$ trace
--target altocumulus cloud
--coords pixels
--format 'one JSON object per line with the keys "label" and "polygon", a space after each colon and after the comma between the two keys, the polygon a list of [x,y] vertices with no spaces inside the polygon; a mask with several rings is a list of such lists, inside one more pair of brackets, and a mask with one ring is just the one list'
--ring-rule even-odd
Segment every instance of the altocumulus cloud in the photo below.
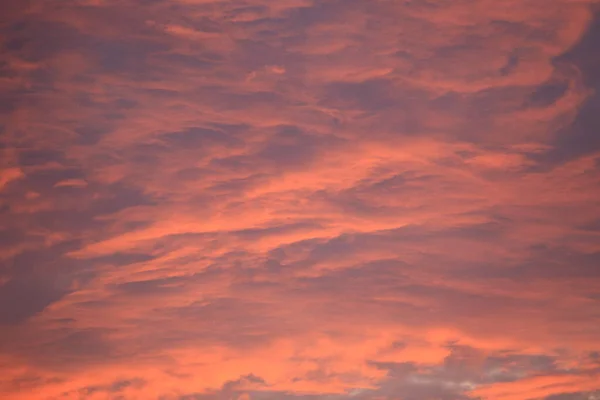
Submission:
{"label": "altocumulus cloud", "polygon": [[9,399],[311,399],[347,400],[494,399],[588,400],[600,397],[600,269],[600,156],[598,102],[600,61],[595,50],[600,40],[597,0],[424,1],[354,0],[123,0],[32,0],[1,4],[0,111],[0,394]]}

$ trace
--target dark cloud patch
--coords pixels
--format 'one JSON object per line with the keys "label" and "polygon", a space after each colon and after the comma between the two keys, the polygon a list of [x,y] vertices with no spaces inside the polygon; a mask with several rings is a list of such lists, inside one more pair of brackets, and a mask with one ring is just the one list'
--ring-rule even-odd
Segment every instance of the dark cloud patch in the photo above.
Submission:
{"label": "dark cloud patch", "polygon": [[0,249],[5,249],[7,250],[18,245],[20,243],[25,241],[29,237],[25,231],[17,231],[13,229],[3,228],[5,229],[0,229]]}
{"label": "dark cloud patch", "polygon": [[517,53],[513,53],[508,56],[506,62],[499,71],[501,75],[506,76],[512,73],[518,66],[520,62],[520,59],[518,54]]}
{"label": "dark cloud patch", "polygon": [[207,193],[211,195],[240,194],[248,190],[255,186],[260,181],[265,178],[265,174],[256,174],[243,178],[237,179],[233,179],[226,181],[219,182],[211,186]]}
{"label": "dark cloud patch", "polygon": [[565,247],[553,248],[543,246],[532,249],[532,253],[529,260],[519,266],[509,268],[511,275],[516,279],[539,279],[543,278],[547,279],[580,278],[597,279],[600,275],[600,271],[597,267],[600,263],[600,252],[581,253]]}
{"label": "dark cloud patch", "polygon": [[332,1],[318,3],[311,7],[302,7],[291,11],[288,19],[298,27],[306,29],[310,29],[310,27],[331,21],[341,17],[341,12],[343,12],[344,6],[365,4],[364,2],[356,1],[351,1],[342,4],[339,0]]}
{"label": "dark cloud patch", "polygon": [[[262,148],[256,155],[259,159],[280,167],[297,167],[305,165],[316,158],[318,153],[327,143],[321,140],[317,137],[304,132],[298,128],[292,127],[285,127],[280,129],[273,135],[268,140]],[[332,142],[331,137],[327,141]]]}
{"label": "dark cloud patch", "polygon": [[256,168],[256,160],[249,156],[243,155],[237,155],[233,156],[219,158],[215,158],[210,161],[209,166],[214,168],[217,170],[222,170],[229,171],[233,173],[238,173],[243,174],[253,170]]}
{"label": "dark cloud patch", "polygon": [[115,290],[130,295],[147,295],[152,296],[167,293],[176,293],[181,290],[181,287],[189,282],[189,278],[183,277],[171,277],[169,278],[165,278],[140,281],[132,281],[121,284],[115,285]]}
{"label": "dark cloud patch", "polygon": [[112,396],[115,396],[122,392],[126,389],[132,387],[138,388],[142,387],[146,384],[145,380],[137,378],[139,379],[119,380],[112,383],[108,385],[99,385],[91,386],[83,388],[78,391],[81,395],[88,396],[93,395],[99,393],[107,393]]}
{"label": "dark cloud patch", "polygon": [[543,399],[546,400],[595,400],[600,398],[600,391],[593,391],[589,392],[581,392],[563,393],[561,394],[548,396]]}
{"label": "dark cloud patch", "polygon": [[9,392],[17,393],[34,389],[42,387],[46,385],[50,385],[64,382],[64,378],[54,377],[50,378],[40,375],[32,373],[24,373],[9,381],[0,381],[0,387]]}
{"label": "dark cloud patch", "polygon": [[546,107],[551,105],[554,103],[564,95],[568,89],[568,82],[551,82],[546,84],[542,85],[534,90],[531,94],[527,102],[529,106],[538,107]]}
{"label": "dark cloud patch", "polygon": [[439,231],[432,234],[431,236],[440,238],[450,236],[448,237],[467,239],[476,242],[486,242],[492,240],[500,240],[510,229],[510,223],[505,221],[491,221],[477,224],[471,224],[449,228],[446,230]]}
{"label": "dark cloud patch", "polygon": [[600,219],[596,219],[598,220],[591,221],[579,227],[582,229],[586,231],[599,232],[600,232]]}
{"label": "dark cloud patch", "polygon": [[208,70],[217,66],[217,63],[222,61],[221,56],[214,54],[193,55],[176,53],[165,54],[160,56],[160,60],[164,62],[174,69],[180,66],[186,68],[193,68],[197,70]]}
{"label": "dark cloud patch", "polygon": [[[23,167],[28,167],[47,164],[51,162],[60,162],[64,161],[64,155],[61,151],[53,149],[31,149],[19,152],[19,162]],[[48,171],[44,171],[44,172],[48,173]]]}
{"label": "dark cloud patch", "polygon": [[152,99],[174,99],[180,97],[180,93],[176,90],[156,88],[150,88],[148,89],[140,89],[140,93],[141,92],[148,95]]}
{"label": "dark cloud patch", "polygon": [[425,398],[456,399],[466,400],[475,398],[468,392],[478,386],[504,382],[515,382],[528,376],[532,376],[552,374],[558,371],[555,366],[553,357],[542,355],[533,355],[513,353],[496,353],[490,354],[471,347],[455,344],[449,344],[450,353],[441,365],[418,366],[413,363],[370,363],[388,372],[387,378],[383,381],[378,389],[369,390],[355,396],[362,400],[377,398],[394,399],[398,397],[417,400]]}
{"label": "dark cloud patch", "polygon": [[93,124],[87,124],[79,126],[74,129],[74,132],[78,135],[77,144],[86,145],[93,145],[98,143],[106,134],[110,133],[113,129],[111,126],[105,123],[95,123]]}
{"label": "dark cloud patch", "polygon": [[363,189],[366,192],[378,195],[381,195],[387,192],[403,192],[421,186],[425,186],[440,178],[433,175],[422,175],[415,171],[404,171],[393,176],[370,184],[358,185],[353,189],[359,192]]}
{"label": "dark cloud patch", "polygon": [[0,8],[0,15],[1,17],[0,21],[3,25],[8,22],[13,23],[19,18],[23,16],[24,12],[31,6],[33,0],[24,0],[17,2],[5,2],[1,3]]}
{"label": "dark cloud patch", "polygon": [[3,27],[2,31],[9,38],[5,42],[5,51],[15,54],[27,61],[34,62],[39,62],[54,57],[63,51],[76,49],[81,43],[81,33],[71,26],[61,22],[35,18],[27,18],[19,22],[15,22],[7,27]]}
{"label": "dark cloud patch", "polygon": [[161,158],[169,155],[169,148],[163,144],[158,142],[154,143],[143,142],[132,146],[128,149],[122,152],[123,156],[127,157],[129,161],[145,168],[146,171],[157,168],[161,163]]}
{"label": "dark cloud patch", "polygon": [[244,376],[243,376],[238,379],[234,381],[229,381],[224,384],[222,390],[226,392],[230,392],[236,390],[242,385],[246,383],[256,384],[266,386],[267,382],[262,378],[253,374],[249,374]]}
{"label": "dark cloud patch", "polygon": [[[19,91],[11,91],[11,93],[7,89],[0,99],[0,112],[8,114],[14,111],[17,107],[22,96],[23,92]],[[10,73],[0,70],[0,76],[7,77]],[[0,133],[3,133],[4,129],[0,124]],[[2,68],[1,63],[0,68]]]}
{"label": "dark cloud patch", "polygon": [[579,110],[575,119],[572,124],[558,132],[552,148],[548,151],[539,155],[532,155],[531,158],[547,166],[554,166],[600,150],[600,116],[597,111],[600,107],[600,59],[600,55],[597,50],[597,45],[600,40],[600,14],[596,14],[595,18],[587,31],[580,41],[567,52],[554,60],[558,64],[564,63],[573,64],[581,71],[584,84],[593,92]]}
{"label": "dark cloud patch", "polygon": [[245,229],[240,231],[236,231],[232,232],[234,234],[243,238],[250,239],[259,239],[265,237],[273,236],[292,232],[304,229],[312,229],[320,227],[320,225],[315,223],[311,223],[310,221],[305,221],[307,222],[302,222],[284,225],[279,225],[274,227],[260,228]]}
{"label": "dark cloud patch", "polygon": [[541,354],[539,355],[529,355],[509,353],[507,354],[497,353],[486,357],[481,366],[482,370],[486,372],[482,381],[487,383],[498,382],[510,382],[515,381],[526,375],[545,374],[550,374],[559,371],[556,365],[556,357]]}
{"label": "dark cloud patch", "polygon": [[354,293],[365,299],[376,297],[374,292],[375,288],[378,293],[390,293],[396,291],[401,291],[403,287],[410,284],[409,275],[410,266],[396,260],[379,260],[366,264],[331,272],[315,278],[305,278],[299,279],[297,290],[304,288],[321,292]]}
{"label": "dark cloud patch", "polygon": [[392,248],[399,246],[399,243],[408,246],[419,243],[435,242],[435,241],[450,237],[454,239],[467,239],[471,241],[482,241],[499,239],[503,233],[510,229],[510,222],[492,221],[488,222],[462,225],[445,228],[436,228],[419,225],[409,225],[398,228],[368,233],[346,233],[322,242],[307,244],[310,248],[310,259],[319,260],[326,260],[337,257],[338,254],[354,254],[367,249]]}
{"label": "dark cloud patch", "polygon": [[276,92],[264,90],[265,91],[257,91],[249,93],[236,93],[232,92],[228,93],[222,93],[215,92],[214,100],[220,102],[225,109],[232,110],[242,110],[247,108],[250,104],[255,107],[267,106],[272,105],[270,106],[280,107],[289,102],[282,95]]}
{"label": "dark cloud patch", "polygon": [[285,50],[283,48],[259,41],[249,40],[242,40],[238,43],[239,45],[237,59],[236,61],[243,65],[245,70],[249,72],[273,65],[284,65],[289,62],[290,56],[285,54]]}
{"label": "dark cloud patch", "polygon": [[231,135],[224,131],[199,127],[193,127],[182,131],[162,134],[160,140],[174,150],[182,148],[193,149],[206,152],[215,145],[220,145],[230,147],[239,147],[243,145],[243,141]]}
{"label": "dark cloud patch", "polygon": [[[0,287],[0,324],[16,324],[21,323],[30,317],[42,311],[49,305],[65,296],[70,290],[66,288],[64,284],[59,284],[55,286],[54,282],[43,279],[46,277],[31,276],[26,277],[16,277],[11,279]],[[60,276],[55,278],[60,280]]]}
{"label": "dark cloud patch", "polygon": [[[119,115],[124,116],[122,112],[133,109],[140,104],[135,99],[115,96],[111,99],[100,101],[93,96],[87,93],[79,92],[76,96],[76,103],[88,110],[92,110],[110,120],[114,120],[119,119]],[[110,125],[110,121],[104,121],[100,123],[96,120],[92,126],[78,126],[73,130],[77,133],[86,136],[86,130],[100,131],[110,129],[106,127]],[[81,120],[76,122],[80,124]]]}
{"label": "dark cloud patch", "polygon": [[[58,370],[65,369],[78,368],[92,364],[99,364],[114,361],[125,356],[115,348],[110,340],[107,336],[108,332],[106,329],[91,329],[79,330],[67,329],[60,332],[53,332],[51,339],[46,340],[39,344],[35,352],[20,350],[29,356],[35,364],[49,366]],[[27,346],[24,342],[20,346]]]}
{"label": "dark cloud patch", "polygon": [[111,73],[125,73],[132,79],[137,80],[146,79],[158,72],[157,67],[154,63],[151,63],[151,57],[171,49],[168,44],[142,39],[109,40],[96,37],[90,37],[85,47],[97,61],[96,66],[104,72]]}
{"label": "dark cloud patch", "polygon": [[49,305],[57,301],[74,290],[74,284],[82,284],[88,281],[95,275],[91,268],[86,268],[63,256],[67,251],[78,247],[78,243],[64,243],[47,249],[26,251],[4,261],[0,268],[0,272],[10,279],[0,287],[0,324],[7,324],[11,325],[21,323],[45,309]]}
{"label": "dark cloud patch", "polygon": [[[86,232],[91,233],[108,223],[97,218],[97,217],[110,214],[135,206],[152,204],[152,199],[138,190],[119,183],[103,186],[92,184],[86,188],[70,187],[53,187],[51,177],[62,174],[62,171],[48,172],[29,177],[25,182],[30,190],[38,190],[40,194],[61,202],[60,206],[53,210],[42,209],[32,214],[26,215],[17,220],[13,219],[18,226],[25,228],[34,224],[39,229],[45,229],[56,232],[69,232],[73,234]],[[57,179],[54,184],[61,182],[63,180]],[[99,235],[103,232],[96,231]]]}
{"label": "dark cloud patch", "polygon": [[342,82],[329,84],[322,99],[322,105],[343,109],[354,109],[373,112],[374,111],[380,112],[392,107],[397,107],[397,112],[401,112],[404,108],[405,103],[409,101],[408,97],[404,102],[394,96],[394,86],[392,82],[384,79],[374,79],[358,83],[350,83]]}
{"label": "dark cloud patch", "polygon": [[[274,324],[275,320],[274,316],[265,314],[268,304],[258,301],[252,301],[233,298],[218,298],[207,301],[200,300],[202,293],[198,292],[199,300],[188,306],[175,309],[162,309],[160,313],[168,313],[169,317],[175,315],[183,321],[192,324],[202,323],[203,330],[195,332],[191,331],[185,332],[181,331],[175,332],[170,336],[173,341],[183,343],[192,343],[199,340],[204,343],[217,344],[223,344],[237,349],[252,348],[271,342],[274,336],[289,331],[292,327],[287,325],[285,321],[278,321],[276,329]],[[229,324],[236,320],[236,330],[231,330]]]}
{"label": "dark cloud patch", "polygon": [[100,265],[109,265],[117,267],[123,267],[128,265],[137,263],[141,263],[152,260],[154,258],[152,255],[143,253],[116,253],[112,254],[88,259],[89,262],[94,262]]}

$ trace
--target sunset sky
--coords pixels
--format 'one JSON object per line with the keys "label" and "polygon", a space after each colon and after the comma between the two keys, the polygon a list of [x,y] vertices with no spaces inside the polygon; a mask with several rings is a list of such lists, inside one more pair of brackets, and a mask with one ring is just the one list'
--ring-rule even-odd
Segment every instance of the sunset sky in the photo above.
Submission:
{"label": "sunset sky", "polygon": [[588,0],[0,0],[0,400],[600,400],[600,1]]}

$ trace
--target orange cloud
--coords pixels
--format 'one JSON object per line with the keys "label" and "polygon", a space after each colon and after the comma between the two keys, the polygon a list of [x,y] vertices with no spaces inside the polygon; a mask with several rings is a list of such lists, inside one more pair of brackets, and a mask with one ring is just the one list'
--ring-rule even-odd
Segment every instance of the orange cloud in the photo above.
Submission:
{"label": "orange cloud", "polygon": [[598,389],[598,307],[600,236],[598,115],[597,2],[583,0],[447,2],[201,0],[48,2],[33,0],[18,6],[0,6],[3,54],[0,85],[7,94],[0,107],[7,117],[0,126],[3,163],[0,172],[0,395],[13,399],[365,399],[578,399]]}

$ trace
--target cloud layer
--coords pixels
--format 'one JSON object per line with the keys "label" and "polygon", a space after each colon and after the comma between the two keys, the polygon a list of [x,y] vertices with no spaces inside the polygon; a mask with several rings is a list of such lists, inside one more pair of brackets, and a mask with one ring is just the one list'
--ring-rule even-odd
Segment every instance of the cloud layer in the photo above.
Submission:
{"label": "cloud layer", "polygon": [[384,400],[527,400],[591,400],[600,398],[600,119],[599,7],[591,0],[430,1],[350,0],[67,0],[61,1],[29,0],[1,6],[0,105],[0,395],[9,399]]}

